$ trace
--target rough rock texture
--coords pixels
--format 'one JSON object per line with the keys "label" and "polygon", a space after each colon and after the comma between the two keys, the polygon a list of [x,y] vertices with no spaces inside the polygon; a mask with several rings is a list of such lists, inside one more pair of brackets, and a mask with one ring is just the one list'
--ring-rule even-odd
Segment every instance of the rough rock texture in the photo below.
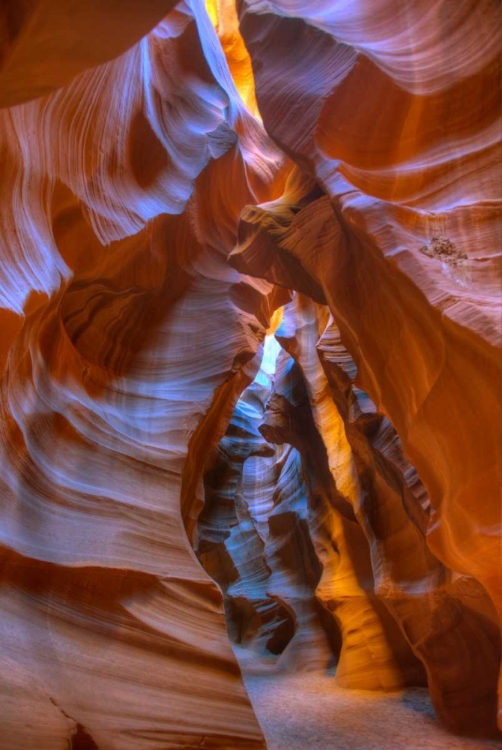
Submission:
{"label": "rough rock texture", "polygon": [[[311,491],[304,476],[301,455],[292,445],[283,445],[273,449],[262,437],[265,404],[272,395],[272,382],[267,370],[271,338],[266,343],[264,366],[240,399],[226,434],[206,471],[206,504],[199,521],[199,555],[205,567],[220,583],[225,593],[230,634],[233,641],[247,646],[247,662],[252,657],[274,663],[272,655],[280,656],[276,667],[296,670],[327,669],[332,657],[330,642],[339,640],[336,624],[328,617],[324,629],[321,623],[322,607],[316,595],[321,572],[311,528],[313,515],[318,515],[311,506]],[[283,361],[287,371],[294,364],[288,357]]]}
{"label": "rough rock texture", "polygon": [[[317,595],[323,606],[333,614],[341,633],[341,651],[337,671],[337,682],[346,687],[361,687],[373,689],[394,689],[410,682],[421,681],[420,669],[395,624],[375,594],[369,548],[352,509],[330,469],[328,452],[315,423],[306,388],[297,364],[283,372],[279,371],[261,429],[264,436],[273,443],[289,443],[297,449],[302,459],[302,470],[308,489],[311,511],[310,523],[313,545],[321,566]],[[284,326],[284,322],[275,334],[278,339]]]}
{"label": "rough rock texture", "polygon": [[[429,551],[425,539],[429,508],[422,486],[413,469],[402,455],[399,438],[387,420],[377,413],[372,403],[362,391],[354,392],[350,377],[354,370],[350,357],[341,344],[338,330],[333,320],[311,302],[298,296],[289,308],[276,337],[299,363],[308,386],[313,412],[328,453],[331,473],[344,496],[349,499],[369,545],[376,593],[400,626],[406,638],[427,671],[429,689],[439,716],[451,727],[460,730],[475,726],[493,726],[495,711],[495,689],[500,648],[496,614],[483,588],[472,579],[452,574]],[[445,669],[444,655],[448,652],[457,654],[455,662]],[[463,645],[472,639],[478,644],[475,653],[466,650]]]}
{"label": "rough rock texture", "polygon": [[492,1],[462,3],[454,8],[439,0],[430,0],[397,9],[391,1],[351,4],[318,1],[304,7],[295,2],[241,2],[241,29],[254,65],[257,99],[267,130],[303,171],[292,175],[282,199],[243,213],[239,246],[232,257],[235,267],[300,291],[328,304],[357,368],[357,382],[394,425],[429,494],[431,509],[426,531],[428,548],[445,566],[479,581],[499,609],[501,602],[499,463],[500,331],[499,196],[500,126],[498,5]]}
{"label": "rough rock texture", "polygon": [[[263,741],[227,637],[220,591],[197,561],[188,534],[201,505],[200,489],[204,454],[220,436],[226,406],[252,377],[244,372],[268,326],[270,285],[243,277],[228,266],[226,256],[235,244],[238,218],[244,205],[280,194],[283,160],[239,99],[209,18],[198,3],[181,5],[137,45],[116,60],[86,72],[46,98],[0,111],[4,148],[2,195],[2,301],[12,328],[3,332],[6,356],[0,396],[2,425],[0,439],[2,651],[9,665],[1,675],[2,703],[15,692],[20,696],[17,710],[3,725],[0,746],[8,750],[37,747],[65,748],[81,726],[98,748],[209,747],[263,747]],[[26,713],[43,719],[26,723]]]}
{"label": "rough rock texture", "polygon": [[279,672],[330,670],[337,687],[389,690],[426,684],[439,720],[453,731],[493,735],[496,724],[496,685],[500,662],[501,573],[499,475],[500,317],[500,128],[498,3],[494,0],[418,0],[397,5],[393,0],[181,0],[127,1],[6,0],[0,9],[0,591],[0,746],[3,750],[62,749],[134,750],[263,748],[265,743],[230,642],[236,642],[241,664]]}
{"label": "rough rock texture", "polygon": [[[258,264],[259,244],[272,265],[275,257],[269,246],[275,244],[322,290],[358,367],[358,382],[391,419],[430,494],[433,512],[428,542],[447,564],[479,578],[496,599],[500,597],[500,569],[498,479],[498,398],[499,394],[500,268],[497,255],[499,212],[498,152],[500,136],[499,71],[497,4],[490,1],[462,3],[450,18],[444,2],[429,0],[397,13],[394,2],[349,4],[314,1],[301,19],[294,18],[297,2],[243,2],[242,31],[254,64],[258,101],[269,132],[319,183],[326,193],[297,212],[298,201],[308,190],[294,182],[278,204],[248,213],[242,221],[247,243],[239,248],[239,266],[249,268]],[[464,279],[434,251],[438,234],[466,255]],[[464,54],[468,39],[473,41],[473,58]],[[435,37],[424,42],[427,29]]]}
{"label": "rough rock texture", "polygon": [[[260,606],[281,600],[294,615],[295,631],[276,667],[316,669],[323,659],[295,652],[302,640],[321,648],[324,639],[319,635],[319,610],[299,615],[296,590],[299,582],[305,590],[307,578],[295,581],[290,574],[309,563],[316,599],[332,617],[321,620],[331,645],[341,637],[341,650],[335,648],[337,685],[376,690],[423,684],[425,678],[416,658],[422,662],[437,715],[454,731],[495,731],[497,674],[500,657],[500,639],[496,614],[487,593],[475,580],[447,569],[431,554],[425,539],[431,505],[416,472],[403,455],[399,438],[386,418],[379,414],[366,394],[353,386],[354,364],[339,338],[339,330],[325,307],[297,294],[284,309],[283,319],[274,336],[285,350],[278,358],[276,374],[255,381],[242,395],[232,421],[211,465],[211,488],[204,513],[205,565],[225,589],[232,639],[241,644],[248,629],[274,645],[283,640],[286,629],[283,619],[256,618],[257,591]],[[294,448],[268,456],[257,434],[256,424],[260,433],[271,443]],[[229,481],[228,458],[238,456],[238,469]],[[313,549],[318,561],[318,573],[310,562]],[[299,537],[299,519],[303,520],[303,533]],[[293,477],[292,460],[299,465]],[[233,511],[224,517],[223,508]],[[465,646],[476,642],[475,650]]]}

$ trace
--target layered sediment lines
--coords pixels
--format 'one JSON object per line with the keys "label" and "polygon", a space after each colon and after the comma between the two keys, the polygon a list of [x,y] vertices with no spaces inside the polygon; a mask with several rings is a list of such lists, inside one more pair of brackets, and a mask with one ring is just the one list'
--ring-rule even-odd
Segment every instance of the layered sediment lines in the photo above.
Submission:
{"label": "layered sediment lines", "polygon": [[500,160],[499,28],[496,2],[462,2],[451,15],[440,0],[413,4],[396,10],[394,2],[347,4],[320,1],[301,8],[299,2],[242,2],[240,27],[254,66],[257,99],[267,130],[302,170],[292,177],[281,200],[243,213],[239,245],[231,259],[236,268],[304,292],[328,304],[357,368],[357,381],[400,434],[406,456],[414,463],[430,497],[431,509],[426,532],[428,549],[447,567],[479,580],[499,610],[502,587],[500,557],[499,444],[500,344],[499,164]]}
{"label": "layered sediment lines", "polygon": [[[298,294],[283,309],[283,318],[274,336],[282,348],[273,377],[262,371],[240,399],[226,434],[215,453],[206,476],[207,503],[200,519],[200,558],[225,592],[230,636],[261,664],[275,663],[276,669],[311,670],[336,664],[336,683],[344,687],[377,690],[427,684],[438,716],[454,732],[496,732],[496,691],[500,652],[500,636],[496,613],[486,592],[476,580],[446,568],[428,549],[426,534],[431,507],[422,482],[403,454],[399,436],[365,393],[354,385],[355,365],[340,339],[340,331],[326,307]],[[291,614],[292,622],[286,623],[278,604]],[[260,433],[274,450],[270,455],[259,438]]]}
{"label": "layered sediment lines", "polygon": [[[500,313],[500,270],[497,229],[500,218],[498,166],[500,131],[498,30],[495,2],[464,3],[447,19],[443,3],[431,0],[397,12],[392,2],[364,3],[347,9],[342,3],[317,2],[301,13],[296,2],[244,2],[241,26],[254,66],[258,103],[268,131],[322,187],[326,196],[308,197],[308,185],[292,180],[281,201],[243,216],[243,242],[233,261],[241,268],[259,267],[260,243],[271,266],[275,259],[271,244],[287,255],[323,292],[358,368],[358,382],[391,419],[429,491],[433,512],[428,541],[444,561],[479,578],[495,594],[499,567],[498,436]],[[464,53],[472,39],[473,58]]]}
{"label": "layered sediment lines", "polygon": [[[2,192],[2,303],[12,329],[4,331],[4,369],[1,387],[1,437],[2,653],[7,661],[0,680],[3,698],[18,696],[15,709],[2,719],[2,748],[65,747],[83,732],[97,748],[209,747],[233,749],[265,746],[227,637],[220,590],[198,563],[185,527],[197,507],[205,446],[197,446],[197,428],[211,411],[216,392],[230,402],[251,378],[243,373],[268,327],[271,285],[242,276],[227,265],[226,257],[235,244],[237,223],[243,206],[280,194],[283,159],[239,98],[213,27],[202,6],[182,4],[120,58],[86,71],[48,97],[0,111],[4,154]],[[223,411],[206,428],[205,440],[218,440]],[[194,454],[203,456],[188,481],[182,471]]]}
{"label": "layered sediment lines", "polygon": [[356,2],[280,0],[127,2],[9,1],[0,10],[0,546],[2,748],[21,750],[79,747],[119,750],[265,748],[265,742],[245,689],[230,641],[246,654],[243,662],[292,671],[333,669],[341,686],[386,690],[427,683],[438,717],[454,731],[494,733],[500,648],[500,504],[499,500],[500,260],[498,247],[500,131],[498,11],[496,0],[423,0],[399,6],[390,0]]}

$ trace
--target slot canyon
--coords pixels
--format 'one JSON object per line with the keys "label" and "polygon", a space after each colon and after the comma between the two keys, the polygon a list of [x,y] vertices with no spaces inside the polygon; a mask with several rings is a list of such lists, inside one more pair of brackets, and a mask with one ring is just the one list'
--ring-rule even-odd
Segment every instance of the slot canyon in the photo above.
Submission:
{"label": "slot canyon", "polygon": [[501,314],[500,1],[481,0],[3,0],[0,17],[0,750],[489,750],[502,746],[501,638],[502,582],[500,474]]}

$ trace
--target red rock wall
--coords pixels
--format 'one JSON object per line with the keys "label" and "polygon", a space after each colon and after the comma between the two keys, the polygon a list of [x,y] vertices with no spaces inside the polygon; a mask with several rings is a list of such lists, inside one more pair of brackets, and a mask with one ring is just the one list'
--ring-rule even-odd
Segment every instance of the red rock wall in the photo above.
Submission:
{"label": "red rock wall", "polygon": [[[500,581],[499,420],[500,371],[499,156],[500,126],[498,9],[495,0],[374,1],[221,0],[141,3],[11,0],[0,8],[0,548],[2,748],[66,748],[70,738],[104,749],[265,747],[226,630],[252,656],[291,670],[324,667],[338,660],[337,680],[348,687],[392,688],[427,681],[438,716],[453,730],[493,733],[500,652]],[[276,374],[252,387],[273,310],[287,303],[276,337],[283,349]]]}
{"label": "red rock wall", "polygon": [[[213,410],[217,394],[223,407],[249,381],[243,370],[268,326],[270,285],[241,276],[227,265],[226,257],[235,244],[238,218],[243,206],[280,194],[283,158],[238,98],[212,26],[202,7],[183,5],[120,57],[83,73],[47,97],[2,110],[0,131],[4,150],[2,193],[2,302],[10,328],[3,328],[4,368],[0,389],[2,426],[0,436],[2,655],[2,748],[67,748],[69,737],[84,731],[100,749],[171,747],[259,748],[264,744],[227,637],[221,593],[195,557],[187,531],[198,508],[204,455],[219,438],[226,409]],[[183,468],[196,456],[199,460],[188,482]],[[141,37],[148,13],[134,33]]]}
{"label": "red rock wall", "polygon": [[[327,638],[337,665],[336,682],[346,687],[379,690],[427,683],[438,717],[454,732],[496,732],[496,690],[500,653],[500,636],[496,612],[485,590],[476,580],[445,567],[428,549],[426,533],[431,512],[429,498],[416,472],[404,456],[396,432],[363,391],[354,386],[355,365],[340,339],[339,330],[326,308],[298,294],[284,308],[282,321],[274,336],[284,349],[273,377],[262,375],[245,391],[209,471],[211,486],[203,515],[203,562],[225,590],[230,632],[235,641],[247,645],[247,656],[259,664],[270,663],[270,631],[284,635],[284,620],[259,617],[257,603],[269,612],[274,602],[282,602],[293,615],[294,635],[283,648],[275,668],[303,669],[326,668],[329,659],[321,649]],[[256,434],[256,426],[270,444],[280,446],[269,456]],[[305,610],[307,590],[323,608]],[[229,472],[229,456],[237,456],[238,471]],[[248,630],[259,640],[250,648]],[[297,591],[304,592],[300,606]]]}
{"label": "red rock wall", "polygon": [[500,264],[498,227],[500,220],[500,123],[498,6],[493,2],[464,2],[455,7],[437,0],[397,7],[386,0],[355,5],[319,1],[302,8],[298,2],[241,2],[241,30],[253,63],[258,104],[268,131],[304,172],[293,175],[281,200],[243,213],[239,246],[232,257],[235,267],[298,290],[328,304],[357,367],[357,382],[393,424],[401,438],[406,456],[416,467],[430,497],[431,509],[426,532],[428,548],[448,567],[479,580],[499,610],[502,587],[500,559],[499,440],[500,351]]}

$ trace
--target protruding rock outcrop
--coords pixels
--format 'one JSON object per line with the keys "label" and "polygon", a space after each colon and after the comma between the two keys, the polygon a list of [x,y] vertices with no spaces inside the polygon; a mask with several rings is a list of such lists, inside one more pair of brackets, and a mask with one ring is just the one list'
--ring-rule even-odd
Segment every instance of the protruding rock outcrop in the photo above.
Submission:
{"label": "protruding rock outcrop", "polygon": [[83,746],[114,750],[265,747],[233,650],[274,670],[334,669],[339,685],[379,690],[427,683],[438,717],[454,731],[491,734],[495,729],[501,598],[499,469],[500,329],[500,177],[499,17],[497,0],[426,0],[398,5],[391,0],[244,0],[87,1],[7,0],[0,10],[0,547],[1,750]]}
{"label": "protruding rock outcrop", "polygon": [[[239,99],[209,18],[198,4],[183,4],[122,57],[83,73],[50,96],[1,111],[0,133],[6,148],[2,186],[2,302],[13,325],[4,335],[5,366],[0,388],[1,410],[0,452],[2,648],[9,668],[2,670],[1,693],[20,695],[18,710],[3,725],[1,748],[27,747],[46,742],[63,749],[82,726],[98,748],[140,749],[160,743],[165,747],[260,748],[264,743],[227,637],[221,593],[195,557],[189,537],[192,515],[200,510],[199,487],[207,442],[217,442],[232,412],[232,401],[249,380],[243,369],[256,352],[269,321],[269,284],[243,277],[228,266],[225,258],[234,246],[239,215],[244,205],[278,195],[284,159]],[[198,455],[200,459],[189,483],[183,469]],[[22,720],[27,714],[47,717],[34,726]]]}
{"label": "protruding rock outcrop", "polygon": [[[275,336],[297,360],[304,374],[314,415],[328,453],[331,473],[344,497],[349,500],[369,545],[376,596],[394,617],[410,645],[425,667],[429,687],[438,716],[453,730],[462,731],[477,727],[490,731],[495,729],[496,702],[495,691],[500,653],[499,633],[496,614],[487,594],[475,580],[453,573],[442,565],[427,548],[426,535],[430,506],[422,484],[402,453],[399,439],[388,420],[378,413],[368,397],[352,385],[353,363],[340,341],[338,328],[327,312],[307,299],[298,296],[285,310],[284,321]],[[467,644],[474,641],[480,646],[475,652]],[[454,666],[450,661],[450,653],[456,653]]]}
{"label": "protruding rock outcrop", "polygon": [[[253,62],[258,104],[268,132],[327,194],[316,199],[302,177],[292,180],[281,200],[243,215],[242,243],[233,261],[237,267],[294,288],[293,273],[302,279],[295,286],[303,291],[306,277],[323,293],[358,368],[358,382],[395,426],[428,491],[432,510],[428,528],[429,547],[446,565],[480,580],[498,606],[501,593],[499,471],[500,329],[499,198],[500,121],[498,4],[492,0],[466,2],[451,15],[442,0],[430,0],[397,10],[392,0],[343,5],[326,0],[303,6],[283,0],[241,2],[241,30]],[[439,242],[455,246],[458,260],[454,266],[435,250]]]}

